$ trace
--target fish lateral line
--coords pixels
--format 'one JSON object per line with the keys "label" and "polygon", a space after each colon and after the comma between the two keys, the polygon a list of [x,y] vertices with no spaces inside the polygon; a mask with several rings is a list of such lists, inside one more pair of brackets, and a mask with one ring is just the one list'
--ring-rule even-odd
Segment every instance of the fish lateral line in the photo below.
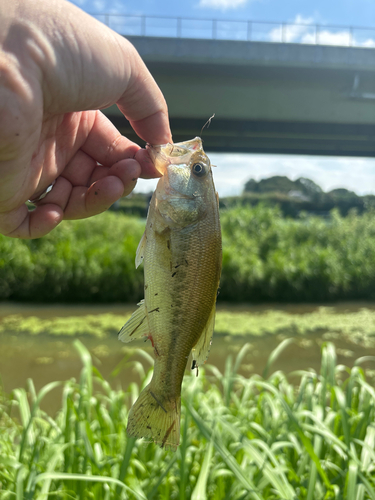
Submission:
{"label": "fish lateral line", "polygon": [[167,411],[163,406],[158,400],[155,395],[152,391],[150,391],[150,395],[154,398],[157,403],[162,409],[166,414],[167,412]]}

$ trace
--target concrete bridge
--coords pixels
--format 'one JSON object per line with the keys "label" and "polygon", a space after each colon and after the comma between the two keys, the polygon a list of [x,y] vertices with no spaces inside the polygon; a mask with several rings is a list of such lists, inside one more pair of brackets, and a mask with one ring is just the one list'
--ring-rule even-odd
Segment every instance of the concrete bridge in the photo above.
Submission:
{"label": "concrete bridge", "polygon": [[[368,48],[239,41],[127,36],[139,52],[165,95],[169,107],[172,131],[175,141],[185,140],[200,134],[203,125],[211,115],[216,114],[209,128],[203,131],[204,146],[208,151],[360,156],[375,156],[375,49]],[[130,127],[117,109],[112,107],[104,111],[122,132],[138,142]]]}

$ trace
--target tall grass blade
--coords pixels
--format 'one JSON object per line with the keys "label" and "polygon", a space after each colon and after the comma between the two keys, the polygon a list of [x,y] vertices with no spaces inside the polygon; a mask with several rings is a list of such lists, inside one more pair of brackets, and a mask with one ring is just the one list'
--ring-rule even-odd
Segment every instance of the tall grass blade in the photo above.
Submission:
{"label": "tall grass blade", "polygon": [[24,391],[22,393],[21,404],[23,408],[24,417],[28,416],[28,421],[24,423],[24,430],[23,430],[19,454],[19,460],[21,463],[23,456],[24,450],[26,445],[33,446],[35,443],[35,433],[32,427],[33,421],[36,414],[39,408],[41,402],[46,395],[53,389],[62,385],[62,382],[51,382],[42,388],[39,393],[33,405],[31,412],[30,412],[26,394]]}
{"label": "tall grass blade", "polygon": [[173,466],[177,460],[177,456],[175,453],[170,460],[164,471],[158,476],[158,480],[157,481],[153,486],[151,492],[147,494],[147,500],[152,500],[158,492],[158,490],[164,479],[168,474],[168,473]]}
{"label": "tall grass blade", "polygon": [[357,483],[358,465],[354,461],[350,461],[349,464],[349,470],[347,476],[346,492],[346,496],[347,500],[356,500],[356,487]]}
{"label": "tall grass blade", "polygon": [[47,480],[79,481],[87,482],[102,483],[112,484],[120,486],[124,490],[128,492],[133,494],[137,499],[147,500],[146,496],[142,493],[134,490],[115,478],[110,477],[106,477],[94,475],[88,475],[72,473],[69,474],[65,473],[47,472],[38,475],[36,479],[37,483],[46,481]]}
{"label": "tall grass blade", "polygon": [[365,489],[364,485],[360,484],[357,487],[357,493],[355,499],[356,500],[364,500],[365,490]]}
{"label": "tall grass blade", "polygon": [[[244,450],[259,468],[264,476],[273,487],[280,497],[286,500],[294,500],[296,495],[294,488],[290,485],[278,460],[274,454],[265,443],[259,440],[247,441],[249,440],[244,440],[243,447],[244,445]],[[260,453],[256,446],[262,449],[264,453]],[[272,464],[272,466],[267,460],[267,456]]]}
{"label": "tall grass blade", "polygon": [[331,484],[326,473],[323,469],[318,458],[310,441],[306,436],[299,422],[289,406],[276,389],[268,383],[258,381],[257,385],[264,387],[271,391],[280,401],[288,417],[295,428],[297,433],[303,444],[306,450],[310,456],[316,467],[327,489],[330,491],[332,488]]}
{"label": "tall grass blade", "polygon": [[[64,450],[67,446],[66,445],[64,446],[60,446],[56,447],[56,450],[48,464],[47,472],[54,472],[57,465],[62,459]],[[45,480],[43,484],[40,492],[35,498],[35,500],[46,500],[50,494],[49,491],[51,486],[52,478],[50,478]]]}
{"label": "tall grass blade", "polygon": [[[124,482],[130,462],[132,453],[136,440],[136,438],[134,438],[128,437],[126,443],[125,451],[124,454],[123,459],[121,463],[120,470],[118,478],[120,482]],[[118,484],[116,487],[116,494],[120,496],[121,490],[121,488]]]}
{"label": "tall grass blade", "polygon": [[361,471],[358,470],[358,475],[368,495],[371,500],[375,500],[375,491],[374,487],[370,482],[364,475]]}
{"label": "tall grass blade", "polygon": [[375,437],[375,424],[371,423],[367,428],[366,434],[362,448],[361,457],[361,461],[363,470],[368,470],[370,465],[371,461],[374,461]]}
{"label": "tall grass blade", "polygon": [[224,461],[232,471],[239,481],[247,491],[250,498],[257,500],[262,500],[260,495],[259,495],[255,486],[243,472],[235,460],[232,455],[223,444],[216,439],[211,431],[193,408],[188,403],[187,408],[197,425],[200,431],[209,442],[212,439],[213,444],[218,452],[221,456]]}
{"label": "tall grass blade", "polygon": [[206,500],[207,496],[206,491],[209,472],[211,465],[211,460],[213,452],[213,442],[212,437],[209,443],[207,451],[205,453],[204,459],[199,474],[197,482],[191,496],[191,500]]}
{"label": "tall grass blade", "polygon": [[277,360],[280,355],[290,344],[294,342],[294,339],[290,338],[289,339],[285,339],[273,350],[269,356],[265,367],[263,371],[262,376],[264,379],[267,379],[269,374],[270,369],[275,361]]}
{"label": "tall grass blade", "polygon": [[186,494],[186,484],[188,473],[188,469],[186,466],[186,462],[188,443],[187,435],[188,431],[189,421],[189,414],[185,409],[184,414],[184,423],[183,427],[182,438],[179,451],[181,456],[180,469],[180,481],[179,494],[180,500],[185,500]]}
{"label": "tall grass blade", "polygon": [[347,404],[346,400],[345,395],[341,388],[334,386],[333,390],[336,396],[336,399],[340,408],[341,418],[342,425],[344,434],[345,442],[348,448],[350,447],[350,435],[349,422],[347,412]]}

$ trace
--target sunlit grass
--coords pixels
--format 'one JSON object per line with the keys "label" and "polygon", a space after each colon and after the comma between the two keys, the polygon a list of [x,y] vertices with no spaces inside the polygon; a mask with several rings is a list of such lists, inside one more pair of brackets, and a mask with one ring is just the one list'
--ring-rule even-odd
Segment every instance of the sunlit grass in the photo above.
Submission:
{"label": "sunlit grass", "polygon": [[92,314],[81,316],[69,316],[45,318],[41,318],[37,316],[32,316],[24,317],[19,314],[12,314],[4,317],[0,322],[0,333],[37,335],[41,334],[55,336],[69,336],[86,335],[98,338],[104,338],[110,335],[117,333],[130,316],[130,313],[121,316],[109,313],[103,314]]}
{"label": "sunlit grass", "polygon": [[[297,307],[292,311],[277,308],[263,309],[248,308],[247,310],[232,308],[224,308],[219,306],[216,317],[215,330],[216,335],[237,335],[251,337],[258,337],[264,335],[307,335],[313,333],[325,334],[325,338],[333,339],[337,337],[369,347],[375,346],[375,308],[362,307],[355,311],[345,310],[345,307],[318,306],[311,310],[298,313]],[[93,314],[70,316],[58,316],[47,318],[36,315],[26,316],[19,314],[10,314],[0,319],[0,333],[16,335],[20,334],[62,336],[71,336],[84,335],[100,338],[113,337],[130,316],[129,304],[123,315],[109,312],[95,315],[92,307]]]}
{"label": "sunlit grass", "polygon": [[[153,445],[127,438],[125,430],[128,410],[142,388],[133,382],[126,391],[114,391],[93,365],[90,356],[83,344],[76,342],[83,364],[80,380],[48,384],[37,395],[31,380],[26,390],[18,388],[10,399],[2,395],[0,401],[0,499],[126,499],[244,499],[272,499],[321,500],[329,498],[359,500],[375,498],[375,391],[367,382],[362,365],[375,359],[360,358],[352,369],[337,364],[334,346],[329,343],[322,346],[321,372],[301,371],[292,375],[300,381],[294,386],[286,374],[279,372],[272,373],[272,362],[288,344],[287,339],[271,355],[262,377],[255,375],[249,378],[238,375],[238,369],[250,346],[246,344],[234,360],[228,357],[223,374],[211,365],[200,371],[198,379],[194,374],[185,377],[183,389],[181,444],[176,453],[165,451]],[[44,396],[61,385],[63,389],[61,409],[54,420],[39,408]],[[140,363],[134,363],[144,386],[149,376]],[[151,367],[152,359],[143,353]]]}

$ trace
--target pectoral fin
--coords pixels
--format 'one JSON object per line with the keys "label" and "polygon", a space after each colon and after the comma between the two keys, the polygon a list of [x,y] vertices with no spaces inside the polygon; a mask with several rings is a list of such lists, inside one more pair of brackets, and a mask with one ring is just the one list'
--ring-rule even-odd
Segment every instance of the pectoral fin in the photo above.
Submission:
{"label": "pectoral fin", "polygon": [[214,328],[215,319],[216,305],[214,305],[206,325],[198,341],[192,350],[193,364],[193,368],[199,367],[205,363],[208,357],[212,340]]}
{"label": "pectoral fin", "polygon": [[142,236],[136,251],[135,267],[138,268],[139,265],[143,262],[145,250],[146,243],[147,241],[146,232],[144,232]]}
{"label": "pectoral fin", "polygon": [[145,304],[143,300],[138,303],[139,308],[135,311],[125,325],[123,326],[118,335],[118,339],[125,343],[131,342],[136,339],[140,339],[141,337],[149,335],[149,327],[147,317],[147,310]]}

